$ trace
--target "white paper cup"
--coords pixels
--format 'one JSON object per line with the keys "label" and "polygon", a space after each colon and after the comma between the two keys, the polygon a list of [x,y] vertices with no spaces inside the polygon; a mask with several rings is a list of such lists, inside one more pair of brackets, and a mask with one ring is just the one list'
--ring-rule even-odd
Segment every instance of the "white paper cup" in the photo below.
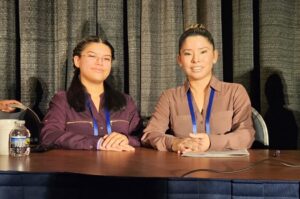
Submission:
{"label": "white paper cup", "polygon": [[19,120],[16,119],[0,119],[0,155],[9,155],[9,135],[11,131],[15,126],[15,122]]}

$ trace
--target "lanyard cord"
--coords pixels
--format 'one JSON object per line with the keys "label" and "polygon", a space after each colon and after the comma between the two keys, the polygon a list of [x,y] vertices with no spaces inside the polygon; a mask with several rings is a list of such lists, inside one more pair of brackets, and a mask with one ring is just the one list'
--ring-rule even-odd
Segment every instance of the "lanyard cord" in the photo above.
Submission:
{"label": "lanyard cord", "polygon": [[87,103],[87,105],[89,109],[90,113],[92,117],[93,122],[93,126],[94,136],[98,136],[98,125],[96,120],[92,112],[92,110],[90,100],[88,100]]}
{"label": "lanyard cord", "polygon": [[[90,113],[92,117],[93,122],[93,126],[94,136],[98,136],[99,135],[98,130],[98,125],[96,119],[93,114],[90,101],[89,99],[87,102],[87,105],[89,109]],[[109,135],[112,131],[111,129],[110,116],[110,112],[106,109],[108,108],[104,108],[106,123],[107,132]]]}
{"label": "lanyard cord", "polygon": [[215,92],[215,90],[211,88],[210,96],[209,98],[209,102],[206,115],[205,125],[205,129],[207,134],[210,134],[210,119],[212,106]]}
{"label": "lanyard cord", "polygon": [[[207,109],[206,117],[205,122],[205,129],[207,134],[210,134],[210,120],[211,112],[214,96],[215,90],[211,88],[209,99],[209,103]],[[196,134],[197,134],[197,126],[195,114],[192,102],[192,96],[190,90],[190,88],[187,93],[187,96],[189,108],[191,116],[193,129],[193,133]]]}
{"label": "lanyard cord", "polygon": [[111,128],[110,117],[110,113],[107,109],[106,106],[104,109],[105,113],[106,123],[107,133],[110,134],[111,134],[112,130]]}
{"label": "lanyard cord", "polygon": [[195,115],[194,110],[192,103],[192,99],[190,89],[189,89],[187,93],[187,96],[189,108],[191,116],[192,122],[193,133],[196,134],[197,134],[197,127]]}

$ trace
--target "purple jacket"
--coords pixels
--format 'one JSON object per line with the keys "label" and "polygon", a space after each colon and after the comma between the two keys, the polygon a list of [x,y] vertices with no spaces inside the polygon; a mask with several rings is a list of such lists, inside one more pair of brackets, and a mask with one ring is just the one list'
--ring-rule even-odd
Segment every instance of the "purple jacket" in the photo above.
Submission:
{"label": "purple jacket", "polygon": [[[72,108],[68,104],[65,91],[59,91],[53,98],[50,103],[48,111],[43,121],[44,125],[40,135],[42,145],[58,148],[73,149],[97,149],[97,143],[99,138],[107,134],[105,115],[103,108],[98,113],[92,102],[91,108],[98,125],[99,136],[94,136],[93,121],[91,114],[88,107],[82,112],[77,112]],[[139,136],[142,132],[142,121],[132,98],[124,93],[128,105],[118,112],[112,112],[110,116],[112,132],[118,132],[127,136],[129,140],[129,144],[133,146],[140,146]],[[103,95],[101,95],[101,102],[103,98]]]}

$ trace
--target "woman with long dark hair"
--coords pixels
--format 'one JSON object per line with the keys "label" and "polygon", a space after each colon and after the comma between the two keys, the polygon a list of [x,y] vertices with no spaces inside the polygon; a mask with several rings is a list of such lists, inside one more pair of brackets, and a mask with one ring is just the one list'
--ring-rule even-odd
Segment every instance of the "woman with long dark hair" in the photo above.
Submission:
{"label": "woman with long dark hair", "polygon": [[106,81],[111,72],[112,62],[114,59],[114,50],[111,44],[107,40],[103,40],[96,36],[91,36],[80,41],[73,51],[73,59],[75,71],[70,87],[67,91],[60,91],[55,95],[50,103],[49,109],[44,119],[44,126],[41,132],[41,144],[47,146],[56,148],[77,149],[111,150],[116,151],[133,151],[135,146],[140,146],[138,135],[141,131],[142,127],[142,121],[135,105],[131,97],[116,90]]}

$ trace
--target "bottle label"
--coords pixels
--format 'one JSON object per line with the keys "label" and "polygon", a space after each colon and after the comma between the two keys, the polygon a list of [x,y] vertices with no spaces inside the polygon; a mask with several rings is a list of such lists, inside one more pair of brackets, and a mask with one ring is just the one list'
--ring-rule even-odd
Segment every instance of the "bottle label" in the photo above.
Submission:
{"label": "bottle label", "polygon": [[28,144],[27,137],[25,136],[11,136],[10,138],[10,142],[11,148],[18,148],[27,147],[29,143]]}

